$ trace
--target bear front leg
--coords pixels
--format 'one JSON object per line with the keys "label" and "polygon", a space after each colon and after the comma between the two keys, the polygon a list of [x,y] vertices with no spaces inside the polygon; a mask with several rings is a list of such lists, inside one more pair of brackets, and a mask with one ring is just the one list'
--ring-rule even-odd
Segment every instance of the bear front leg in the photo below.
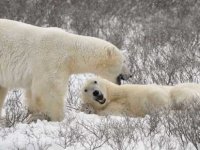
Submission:
{"label": "bear front leg", "polygon": [[[32,89],[32,99],[33,103],[31,103],[30,107],[34,112],[33,119],[35,115],[36,116],[34,120],[37,119],[37,115],[38,117],[38,114],[42,114],[40,116],[43,114],[45,118],[43,118],[48,120],[55,121],[62,121],[64,117],[64,100],[65,90],[64,83],[52,81],[35,81],[37,82],[33,82]],[[42,118],[38,118],[39,120],[40,119]]]}
{"label": "bear front leg", "polygon": [[25,99],[26,105],[28,108],[28,112],[27,117],[25,121],[27,123],[35,122],[39,119],[40,120],[46,120],[50,121],[50,118],[46,115],[43,113],[39,112],[39,111],[34,99],[32,98],[32,94],[31,90],[28,90],[28,88],[25,92]]}

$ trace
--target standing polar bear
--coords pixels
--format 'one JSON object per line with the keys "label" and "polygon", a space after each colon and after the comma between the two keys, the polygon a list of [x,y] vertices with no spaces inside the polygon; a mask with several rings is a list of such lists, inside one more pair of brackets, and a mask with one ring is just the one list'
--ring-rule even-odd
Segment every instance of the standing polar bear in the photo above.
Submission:
{"label": "standing polar bear", "polygon": [[87,73],[93,73],[101,76],[115,83],[120,81],[122,71],[123,59],[122,55],[118,49],[110,43],[100,39],[91,37],[81,36],[65,32],[61,29],[57,28],[48,28],[38,27],[20,22],[3,19],[0,19],[0,112],[7,92],[11,88],[24,88],[26,97],[28,108],[32,113],[38,113],[40,112],[46,114],[53,121],[59,121],[63,119],[64,115],[64,97],[67,85],[66,85],[70,75],[72,74]]}
{"label": "standing polar bear", "polygon": [[190,83],[181,84],[174,86],[161,86],[152,84],[152,85],[127,84],[123,85],[117,85],[108,81],[108,80],[100,78],[97,78],[87,81],[82,91],[82,98],[83,102],[81,110],[87,113],[92,113],[100,115],[121,115],[125,114],[129,116],[138,117],[143,117],[151,111],[151,109],[160,108],[164,106],[174,106],[174,109],[178,109],[179,104],[180,106],[185,100],[190,101],[196,98],[200,98],[200,84]]}

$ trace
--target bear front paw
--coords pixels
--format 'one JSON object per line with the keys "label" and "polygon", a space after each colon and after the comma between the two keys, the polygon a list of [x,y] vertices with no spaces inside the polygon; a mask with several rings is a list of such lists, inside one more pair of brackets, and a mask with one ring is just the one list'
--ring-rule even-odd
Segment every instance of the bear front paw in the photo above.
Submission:
{"label": "bear front paw", "polygon": [[38,118],[40,120],[44,120],[51,121],[50,117],[43,113],[33,113],[35,114],[30,114],[25,121],[26,123],[30,124],[32,122],[37,122]]}
{"label": "bear front paw", "polygon": [[95,114],[95,111],[93,107],[89,104],[85,103],[86,104],[82,104],[80,110],[80,111],[85,113],[88,114]]}

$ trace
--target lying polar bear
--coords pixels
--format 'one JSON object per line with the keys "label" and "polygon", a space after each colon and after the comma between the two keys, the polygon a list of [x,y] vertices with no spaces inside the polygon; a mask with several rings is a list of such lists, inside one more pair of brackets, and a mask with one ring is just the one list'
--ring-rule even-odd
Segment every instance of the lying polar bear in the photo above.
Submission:
{"label": "lying polar bear", "polygon": [[92,113],[100,115],[121,115],[125,114],[129,116],[138,117],[143,117],[147,114],[153,109],[160,108],[164,106],[169,106],[173,105],[175,110],[179,108],[177,107],[186,100],[189,101],[199,97],[200,98],[200,84],[190,83],[181,84],[174,86],[162,86],[151,84],[153,85],[144,85],[134,84],[130,85],[130,84],[120,86],[113,83],[105,79],[100,78],[96,78],[88,81],[87,82],[82,91],[82,96],[83,104],[81,110],[87,113]]}

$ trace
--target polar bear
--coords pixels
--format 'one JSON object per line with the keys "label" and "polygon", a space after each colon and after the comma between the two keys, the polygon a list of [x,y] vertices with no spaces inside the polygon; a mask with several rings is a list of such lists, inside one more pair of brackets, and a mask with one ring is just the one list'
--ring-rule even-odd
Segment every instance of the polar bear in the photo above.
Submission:
{"label": "polar bear", "polygon": [[29,109],[33,114],[38,112],[46,114],[53,121],[61,121],[64,116],[64,97],[67,85],[66,85],[70,75],[72,74],[87,73],[93,73],[101,76],[115,83],[119,83],[123,75],[122,71],[123,67],[123,57],[119,49],[112,44],[106,41],[97,38],[77,35],[65,32],[64,30],[57,28],[50,28],[38,27],[20,22],[4,19],[0,19],[0,112],[7,92],[10,88],[21,88],[25,89],[26,101]]}
{"label": "polar bear", "polygon": [[[83,102],[81,110],[87,113],[92,113],[100,115],[123,115],[125,114],[129,116],[138,117],[143,117],[147,114],[153,109],[160,108],[164,106],[169,106],[173,105],[175,106],[182,103],[186,100],[191,100],[195,98],[200,98],[200,85],[193,83],[182,84],[174,86],[162,86],[153,84],[151,85],[127,84],[121,85],[117,85],[105,79],[99,77],[87,81],[82,91],[82,100]],[[177,109],[176,107],[173,108]]]}

